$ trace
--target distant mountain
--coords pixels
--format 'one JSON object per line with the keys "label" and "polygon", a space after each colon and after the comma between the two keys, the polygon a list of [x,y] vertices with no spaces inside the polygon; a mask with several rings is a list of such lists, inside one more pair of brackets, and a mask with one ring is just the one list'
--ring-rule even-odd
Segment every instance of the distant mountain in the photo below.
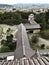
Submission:
{"label": "distant mountain", "polygon": [[38,6],[49,6],[49,4],[41,4],[37,3],[39,4],[34,3],[36,4],[30,3],[32,4],[28,3],[30,4],[26,4],[22,3],[24,4],[19,3],[19,4],[10,5],[6,4],[0,4],[0,8],[8,7],[6,8],[10,7],[8,8],[13,7],[27,7]]}
{"label": "distant mountain", "polygon": [[31,4],[16,4],[13,6],[20,7],[28,7],[33,5]]}
{"label": "distant mountain", "polygon": [[9,7],[14,7],[12,5],[4,4],[0,4],[0,8]]}
{"label": "distant mountain", "polygon": [[36,4],[22,4],[18,3],[20,4],[14,4],[15,7],[27,7],[38,6],[49,6],[49,4],[38,4],[40,3]]}

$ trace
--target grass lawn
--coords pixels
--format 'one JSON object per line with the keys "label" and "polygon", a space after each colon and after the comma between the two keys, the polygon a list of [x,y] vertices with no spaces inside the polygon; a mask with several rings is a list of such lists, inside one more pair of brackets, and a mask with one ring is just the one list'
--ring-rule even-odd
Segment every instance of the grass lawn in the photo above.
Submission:
{"label": "grass lawn", "polygon": [[0,25],[0,36],[2,34],[3,30],[3,29]]}

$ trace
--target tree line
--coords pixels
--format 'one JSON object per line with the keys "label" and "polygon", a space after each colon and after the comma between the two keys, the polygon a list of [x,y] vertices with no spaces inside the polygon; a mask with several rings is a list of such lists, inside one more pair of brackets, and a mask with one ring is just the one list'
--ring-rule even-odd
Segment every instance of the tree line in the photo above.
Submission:
{"label": "tree line", "polygon": [[49,9],[47,12],[38,14],[35,15],[35,21],[41,25],[41,28],[42,30],[49,29]]}
{"label": "tree line", "polygon": [[0,24],[4,24],[11,25],[17,25],[21,23],[28,23],[28,17],[31,12],[23,12],[18,11],[14,12],[8,12],[0,13]]}
{"label": "tree line", "polygon": [[[22,12],[18,11],[14,12],[8,12],[0,13],[0,24],[15,25],[17,25],[21,23],[30,23],[28,21],[28,17],[30,14],[34,14],[35,16],[35,21],[41,25],[41,29],[49,29],[49,9],[48,11],[44,13],[36,14],[33,12]],[[44,26],[43,27],[43,25],[44,25]]]}

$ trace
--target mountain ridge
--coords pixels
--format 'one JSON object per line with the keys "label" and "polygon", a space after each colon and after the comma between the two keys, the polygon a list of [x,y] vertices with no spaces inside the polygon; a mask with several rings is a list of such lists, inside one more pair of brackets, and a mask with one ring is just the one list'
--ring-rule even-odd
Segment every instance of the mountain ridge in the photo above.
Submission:
{"label": "mountain ridge", "polygon": [[37,3],[39,4],[34,3],[36,4],[31,3],[25,4],[27,3],[20,3],[11,5],[7,4],[0,4],[0,8],[9,7],[27,7],[38,6],[49,6],[49,4],[43,4]]}
{"label": "mountain ridge", "polygon": [[0,4],[0,8],[8,7],[12,7],[12,5],[4,4]]}
{"label": "mountain ridge", "polygon": [[26,4],[22,3],[24,4],[18,3],[20,4],[14,4],[14,6],[20,7],[24,7],[35,6],[49,6],[49,4],[38,4],[40,3],[36,4],[31,4],[33,3],[29,4],[31,3],[28,4],[24,3]]}

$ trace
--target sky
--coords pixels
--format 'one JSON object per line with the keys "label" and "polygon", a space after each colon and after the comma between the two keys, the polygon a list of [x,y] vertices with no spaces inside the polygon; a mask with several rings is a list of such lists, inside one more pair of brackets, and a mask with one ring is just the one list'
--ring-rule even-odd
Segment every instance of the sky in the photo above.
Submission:
{"label": "sky", "polygon": [[39,3],[43,4],[44,3],[49,4],[49,0],[0,0],[0,4],[12,4],[23,3]]}

